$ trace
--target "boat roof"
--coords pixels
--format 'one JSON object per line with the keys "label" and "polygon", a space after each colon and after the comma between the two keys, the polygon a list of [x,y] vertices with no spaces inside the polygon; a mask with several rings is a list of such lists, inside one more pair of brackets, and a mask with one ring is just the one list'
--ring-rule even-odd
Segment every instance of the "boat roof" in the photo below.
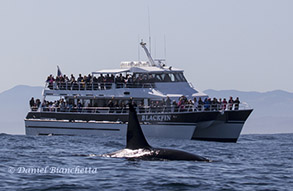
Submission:
{"label": "boat roof", "polygon": [[[164,73],[179,72],[183,72],[184,70],[167,66],[157,67],[159,66],[153,66],[146,64],[148,62],[122,62],[121,65],[122,68],[120,69],[105,69],[92,72],[92,74],[115,74],[127,72],[138,73]],[[131,64],[132,63],[134,64]]]}
{"label": "boat roof", "polygon": [[138,73],[162,73],[179,72],[183,72],[183,70],[171,67],[166,67],[168,66],[160,67],[152,66],[150,67],[134,67],[130,68],[131,72]]}
{"label": "boat roof", "polygon": [[130,70],[128,69],[102,69],[104,70],[95,71],[97,72],[92,72],[92,74],[114,74],[126,72],[130,72]]}

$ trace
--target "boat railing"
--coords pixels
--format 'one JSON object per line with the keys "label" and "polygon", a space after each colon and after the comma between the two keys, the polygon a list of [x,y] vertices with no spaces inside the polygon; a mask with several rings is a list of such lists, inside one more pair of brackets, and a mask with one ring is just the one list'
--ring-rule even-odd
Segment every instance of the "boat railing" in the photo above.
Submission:
{"label": "boat railing", "polygon": [[103,83],[93,82],[86,83],[88,82],[73,82],[75,83],[67,82],[46,82],[45,88],[47,89],[54,90],[70,90],[83,91],[90,90],[88,91],[103,90],[115,89],[124,88],[154,88],[156,84],[152,83],[117,83],[107,82]]}
{"label": "boat railing", "polygon": [[[137,112],[140,113],[172,113],[193,112],[206,112],[217,111],[222,112],[230,110],[244,110],[249,109],[248,105],[245,103],[241,103],[238,108],[235,104],[231,106],[231,107],[227,105],[226,107],[222,105],[210,105],[210,107],[209,107],[202,105],[195,107],[193,105],[177,106],[160,106],[156,107],[144,106],[140,106],[136,107]],[[128,107],[74,107],[70,106],[64,107],[57,106],[59,107],[41,107],[40,110],[42,112],[63,112],[84,113],[128,113]],[[35,108],[31,110],[34,111],[39,110]]]}

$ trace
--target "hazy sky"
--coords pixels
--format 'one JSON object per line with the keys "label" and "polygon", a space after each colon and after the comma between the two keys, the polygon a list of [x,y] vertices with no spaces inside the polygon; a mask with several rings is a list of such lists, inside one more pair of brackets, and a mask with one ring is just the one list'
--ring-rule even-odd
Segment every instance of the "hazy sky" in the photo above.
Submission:
{"label": "hazy sky", "polygon": [[[247,91],[268,91],[278,89],[293,92],[293,1],[287,0],[245,0],[241,1],[231,0],[188,0],[167,1],[159,0],[140,1],[136,0],[110,0],[104,1],[88,0],[0,0],[0,47],[1,79],[0,92],[20,84],[36,86],[43,86],[46,78],[49,74],[56,74],[56,66],[59,65],[63,73],[69,74],[87,74],[93,71],[108,68],[120,68],[120,61],[138,60],[138,40],[144,38],[147,42],[149,33],[148,20],[148,9],[150,13],[152,45],[152,54],[157,57],[164,58],[164,37],[166,37],[166,45],[168,65],[184,69],[186,77],[195,87],[201,90],[210,89],[233,89]],[[140,52],[141,58],[145,59],[143,51]]]}

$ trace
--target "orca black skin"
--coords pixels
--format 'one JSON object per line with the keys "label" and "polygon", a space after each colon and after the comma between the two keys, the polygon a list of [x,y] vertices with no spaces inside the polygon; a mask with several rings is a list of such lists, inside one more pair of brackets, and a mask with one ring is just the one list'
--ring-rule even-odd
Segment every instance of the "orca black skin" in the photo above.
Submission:
{"label": "orca black skin", "polygon": [[136,112],[133,106],[130,103],[129,108],[129,117],[127,131],[127,144],[125,149],[117,151],[116,152],[104,155],[102,156],[112,157],[116,157],[121,158],[119,157],[130,159],[156,160],[176,160],[197,161],[203,161],[210,162],[210,160],[203,157],[186,152],[178,150],[170,149],[158,148],[154,148],[149,145],[144,135],[140,125],[138,119]]}

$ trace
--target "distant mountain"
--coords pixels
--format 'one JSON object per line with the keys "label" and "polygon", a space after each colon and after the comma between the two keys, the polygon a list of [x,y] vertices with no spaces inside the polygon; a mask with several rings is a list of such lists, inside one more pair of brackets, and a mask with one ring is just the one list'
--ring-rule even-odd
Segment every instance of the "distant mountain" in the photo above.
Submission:
{"label": "distant mountain", "polygon": [[203,92],[207,94],[211,97],[224,98],[229,99],[230,95],[234,98],[239,97],[242,102],[248,103],[250,107],[254,109],[253,113],[251,115],[247,121],[242,132],[243,133],[293,133],[293,93],[285,92],[287,91],[277,90],[263,93],[257,92],[246,92],[231,90],[222,90],[218,91],[214,90],[207,90]]}
{"label": "distant mountain", "polygon": [[42,97],[42,93],[43,87],[34,87],[22,85],[19,85],[1,93],[0,94],[0,104],[2,109],[0,111],[0,133],[19,134],[23,134],[25,133],[24,124],[24,119],[26,115],[29,110],[29,101],[31,97],[40,98]]}
{"label": "distant mountain", "polygon": [[[293,133],[293,93],[291,93],[279,90],[263,93],[257,92],[246,92],[231,90],[223,90],[219,91],[213,90],[207,90],[203,92],[207,94],[211,97],[222,98],[228,98],[231,96],[234,98],[239,97],[241,101],[249,104],[254,110],[245,125],[242,133]],[[0,93],[0,104],[2,109],[0,111],[0,133],[19,134],[25,134],[24,119],[29,109],[29,101],[31,97],[38,98],[42,98],[42,93],[43,87],[35,87],[20,85]]]}

